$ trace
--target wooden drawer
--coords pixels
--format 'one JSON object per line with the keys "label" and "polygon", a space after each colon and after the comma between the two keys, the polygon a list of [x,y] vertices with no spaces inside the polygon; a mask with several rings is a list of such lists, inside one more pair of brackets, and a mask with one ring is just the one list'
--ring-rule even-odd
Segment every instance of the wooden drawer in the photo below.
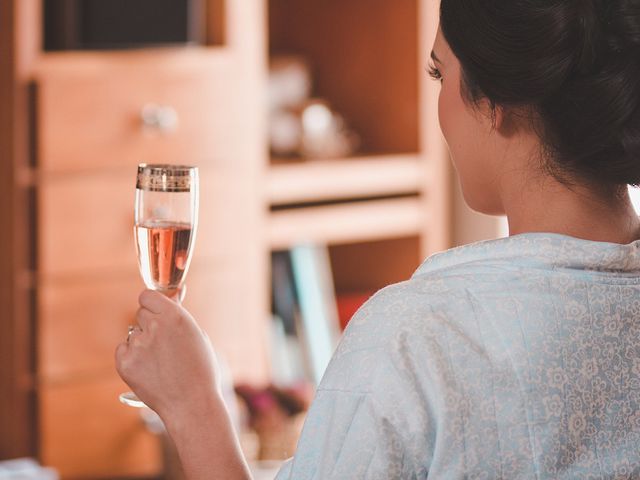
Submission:
{"label": "wooden drawer", "polygon": [[109,276],[86,281],[59,282],[46,285],[39,290],[38,299],[38,308],[40,312],[38,327],[38,372],[41,381],[47,383],[62,382],[90,376],[111,375],[114,371],[114,354],[116,345],[126,337],[127,326],[134,323],[137,306],[137,295],[144,287],[136,273],[128,276]]}
{"label": "wooden drawer", "polygon": [[[114,353],[116,345],[126,337],[127,326],[135,321],[138,294],[144,288],[136,273],[129,276],[108,276],[82,281],[53,282],[43,285],[39,292],[38,369],[40,380],[46,384],[56,384],[113,374],[114,368]],[[248,265],[239,261],[235,268],[224,268],[214,263],[204,262],[194,265],[187,280],[188,290],[184,304],[208,334],[238,380],[261,382],[267,379],[267,321],[260,316],[266,309],[257,283],[258,275],[245,272]]]}
{"label": "wooden drawer", "polygon": [[126,385],[117,378],[115,373],[101,380],[74,384],[42,387],[39,391],[40,451],[42,462],[59,470],[63,478],[109,478],[150,476],[159,474],[162,469],[160,439],[147,431],[140,416],[140,410],[124,406],[118,400],[118,395],[127,389]]}
{"label": "wooden drawer", "polygon": [[[101,174],[81,174],[56,177],[41,182],[38,194],[38,270],[40,278],[46,280],[53,277],[87,275],[94,277],[108,272],[137,271],[136,253],[133,235],[135,180],[135,168]],[[193,264],[206,259],[215,259],[220,262],[234,260],[229,258],[245,253],[248,249],[259,249],[259,244],[255,242],[256,225],[260,211],[250,192],[252,185],[242,174],[225,170],[203,169],[201,174],[199,224],[194,253]]]}
{"label": "wooden drawer", "polygon": [[[133,166],[143,162],[192,164],[233,163],[237,165],[248,160],[243,154],[243,146],[246,142],[246,112],[242,110],[242,89],[238,87],[238,76],[226,57],[200,57],[195,61],[186,62],[178,68],[166,68],[160,61],[138,65],[130,61],[105,60],[104,64],[82,69],[73,67],[52,69],[40,74],[37,80],[36,110],[38,133],[38,165],[42,171],[67,171],[120,166]],[[145,127],[141,115],[144,107],[152,104],[166,107],[175,113],[177,121],[175,128]]]}

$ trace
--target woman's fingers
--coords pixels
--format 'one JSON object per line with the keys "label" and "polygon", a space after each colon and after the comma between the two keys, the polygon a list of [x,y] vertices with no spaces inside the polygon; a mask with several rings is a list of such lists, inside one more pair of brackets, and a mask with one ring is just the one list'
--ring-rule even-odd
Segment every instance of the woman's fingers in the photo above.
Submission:
{"label": "woman's fingers", "polygon": [[115,363],[116,369],[120,376],[127,382],[127,374],[126,370],[127,358],[129,351],[129,345],[126,340],[118,345],[115,352]]}
{"label": "woman's fingers", "polygon": [[165,295],[159,292],[151,290],[144,290],[139,296],[138,301],[140,306],[155,314],[158,314],[162,316],[168,312],[176,309],[176,305],[180,305],[184,298],[186,293],[186,285],[174,291],[170,296],[169,294]]}
{"label": "woman's fingers", "polygon": [[149,310],[154,313],[158,314],[163,312],[167,310],[174,302],[164,295],[156,291],[150,290],[145,290],[139,295],[138,302],[140,306]]}
{"label": "woman's fingers", "polygon": [[128,348],[127,342],[125,341],[124,341],[119,344],[118,345],[115,352],[116,364],[117,369],[121,363],[122,358],[125,356]]}
{"label": "woman's fingers", "polygon": [[[128,345],[137,345],[150,344],[162,323],[166,325],[162,328],[164,332],[170,335],[174,328],[182,324],[184,317],[189,314],[181,308],[178,302],[158,292],[151,290],[145,290],[140,294],[139,299],[140,308],[136,311],[136,325],[131,327],[127,339]],[[178,291],[176,297],[182,296],[182,292]],[[165,323],[170,320],[170,324]]]}
{"label": "woman's fingers", "polygon": [[144,307],[140,307],[136,313],[136,320],[142,331],[149,330],[151,326],[156,320],[157,314],[156,314]]}

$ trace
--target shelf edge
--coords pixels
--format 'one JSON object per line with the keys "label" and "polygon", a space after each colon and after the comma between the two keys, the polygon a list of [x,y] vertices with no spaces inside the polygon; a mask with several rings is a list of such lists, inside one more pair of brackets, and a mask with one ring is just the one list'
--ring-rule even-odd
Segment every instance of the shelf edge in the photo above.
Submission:
{"label": "shelf edge", "polygon": [[406,199],[376,200],[359,203],[343,204],[278,211],[270,214],[268,222],[268,242],[272,250],[285,249],[297,244],[313,243],[341,244],[417,235],[422,234],[427,220],[422,198],[418,197]]}

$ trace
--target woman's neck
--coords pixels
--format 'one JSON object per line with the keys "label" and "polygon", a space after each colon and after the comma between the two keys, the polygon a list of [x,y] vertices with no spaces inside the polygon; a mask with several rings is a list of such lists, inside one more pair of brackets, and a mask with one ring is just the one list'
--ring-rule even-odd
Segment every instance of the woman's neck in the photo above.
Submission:
{"label": "woman's neck", "polygon": [[632,205],[626,187],[616,188],[604,193],[601,188],[590,188],[586,186],[568,186],[545,174],[540,174],[533,178],[529,177],[527,181],[515,182],[503,189],[502,201],[509,223],[509,235],[530,232],[542,232],[557,233],[588,240],[625,244],[629,243],[640,238],[640,221]]}

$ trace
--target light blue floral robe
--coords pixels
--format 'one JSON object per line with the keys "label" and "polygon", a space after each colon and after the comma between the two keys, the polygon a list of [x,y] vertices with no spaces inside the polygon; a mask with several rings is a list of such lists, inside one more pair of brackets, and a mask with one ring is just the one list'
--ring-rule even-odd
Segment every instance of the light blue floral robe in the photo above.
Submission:
{"label": "light blue floral robe", "polygon": [[592,242],[554,234],[534,233],[474,244],[432,256],[423,263],[410,280],[382,289],[353,317],[319,387],[295,455],[281,470],[277,479],[567,479],[640,478],[640,241],[627,245]]}

